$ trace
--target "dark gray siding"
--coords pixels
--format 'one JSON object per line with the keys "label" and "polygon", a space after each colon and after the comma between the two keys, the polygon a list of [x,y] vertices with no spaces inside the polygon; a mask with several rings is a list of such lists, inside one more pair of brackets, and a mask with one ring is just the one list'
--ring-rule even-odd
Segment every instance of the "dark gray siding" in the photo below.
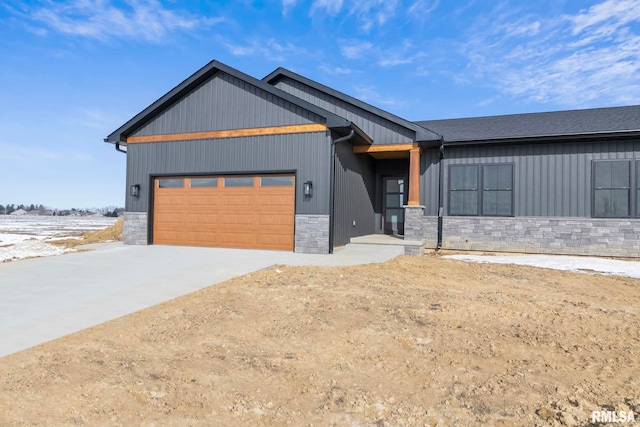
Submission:
{"label": "dark gray siding", "polygon": [[[515,216],[586,217],[591,217],[591,161],[601,159],[640,159],[640,141],[602,142],[588,143],[572,143],[482,146],[447,148],[446,152],[444,189],[448,192],[448,166],[454,164],[480,164],[509,162],[514,164],[514,200]],[[437,179],[437,167],[431,167],[423,177],[423,196],[427,207],[428,215],[434,215],[438,212],[429,208],[432,203],[437,204],[437,188],[433,194],[428,182]],[[449,212],[445,194],[445,215]],[[424,155],[423,166],[430,161]]]}
{"label": "dark gray siding", "polygon": [[[141,193],[139,198],[132,198],[127,193],[126,208],[127,212],[148,212],[150,204],[150,185],[152,176],[170,175],[278,172],[296,172],[296,214],[329,214],[329,185],[330,153],[329,137],[323,132],[317,133],[295,134],[192,141],[129,144],[128,148],[127,161],[127,188],[134,184],[141,184]],[[302,194],[302,183],[309,180],[313,181],[314,196],[309,200],[304,200]]]}
{"label": "dark gray siding", "polygon": [[415,132],[405,128],[397,124],[336,98],[287,77],[282,77],[274,86],[308,102],[353,122],[359,127],[378,144],[406,143],[414,140]]}
{"label": "dark gray siding", "polygon": [[[341,143],[336,146],[336,159],[334,219],[334,246],[340,246],[348,243],[351,237],[375,233],[375,217],[374,212],[375,190],[375,162],[370,156],[353,154],[353,147],[347,143]],[[354,220],[356,225],[352,226]]]}
{"label": "dark gray siding", "polygon": [[428,150],[424,150],[421,155],[421,171],[420,194],[420,203],[425,206],[425,215],[432,216],[436,216],[438,212],[439,171],[439,149],[430,149]]}
{"label": "dark gray siding", "polygon": [[182,98],[173,105],[150,121],[134,131],[131,135],[138,136],[234,129],[314,123],[323,123],[324,119],[316,115],[225,73],[220,71],[211,78]]}

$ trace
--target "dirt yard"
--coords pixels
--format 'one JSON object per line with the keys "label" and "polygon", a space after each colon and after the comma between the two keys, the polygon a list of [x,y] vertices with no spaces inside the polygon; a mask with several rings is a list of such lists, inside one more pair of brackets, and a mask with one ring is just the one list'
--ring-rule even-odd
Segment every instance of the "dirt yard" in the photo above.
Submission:
{"label": "dirt yard", "polygon": [[473,425],[590,425],[592,410],[631,411],[640,419],[640,280],[523,267],[466,263],[432,257],[401,257],[384,264],[341,268],[274,268],[242,277],[11,356],[0,359],[0,425],[55,425],[66,424],[142,426],[247,425],[426,426]]}

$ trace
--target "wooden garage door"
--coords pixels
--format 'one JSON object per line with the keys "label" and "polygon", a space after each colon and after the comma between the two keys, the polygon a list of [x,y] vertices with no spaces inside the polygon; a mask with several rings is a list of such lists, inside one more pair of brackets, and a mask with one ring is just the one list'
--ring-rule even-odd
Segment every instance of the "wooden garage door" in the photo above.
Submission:
{"label": "wooden garage door", "polygon": [[154,187],[153,242],[157,244],[167,244],[197,246],[293,250],[294,244],[294,217],[295,187],[294,177],[290,175],[263,175],[259,176],[231,176],[156,178]]}

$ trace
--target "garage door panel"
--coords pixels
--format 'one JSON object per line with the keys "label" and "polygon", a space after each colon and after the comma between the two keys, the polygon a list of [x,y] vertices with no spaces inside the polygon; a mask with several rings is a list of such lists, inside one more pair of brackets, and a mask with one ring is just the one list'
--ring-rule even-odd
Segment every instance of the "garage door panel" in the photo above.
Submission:
{"label": "garage door panel", "polygon": [[[184,179],[185,186],[181,188],[159,188],[156,181],[154,197],[154,205],[153,242],[158,243],[184,245],[293,250],[295,187],[291,185],[287,186],[260,186],[261,178],[254,175],[251,187],[224,187],[224,177],[218,177],[216,187],[191,187],[189,178]],[[293,178],[288,182],[293,183]]]}
{"label": "garage door panel", "polygon": [[285,238],[281,236],[275,235],[261,235],[257,237],[256,246],[262,249],[269,248],[273,248],[285,250],[293,245],[293,238]]}
{"label": "garage door panel", "polygon": [[256,238],[254,233],[243,233],[225,232],[221,232],[217,236],[221,244],[226,245],[238,244],[239,245],[250,245],[255,242]]}
{"label": "garage door panel", "polygon": [[292,216],[286,215],[267,214],[263,214],[258,216],[258,224],[263,226],[268,225],[281,225],[287,227],[294,225],[294,219]]}

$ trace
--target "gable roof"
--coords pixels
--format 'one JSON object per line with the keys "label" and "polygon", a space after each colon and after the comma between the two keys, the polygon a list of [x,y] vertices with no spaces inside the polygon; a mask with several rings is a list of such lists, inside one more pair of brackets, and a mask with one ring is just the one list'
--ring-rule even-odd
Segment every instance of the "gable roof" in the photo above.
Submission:
{"label": "gable roof", "polygon": [[274,86],[280,78],[286,77],[299,82],[347,103],[351,104],[363,110],[381,117],[391,122],[416,132],[416,141],[420,142],[437,141],[441,139],[440,135],[424,127],[402,118],[376,107],[350,96],[312,80],[284,68],[280,67],[271,73],[263,78],[262,80]]}
{"label": "gable roof", "polygon": [[503,142],[524,139],[554,139],[571,137],[580,138],[615,135],[625,136],[640,133],[640,105],[631,106],[536,113],[456,119],[419,121],[414,123],[430,129],[443,135],[445,142]]}
{"label": "gable roof", "polygon": [[370,138],[354,124],[348,120],[289,94],[262,81],[241,72],[217,61],[213,60],[175,87],[113,132],[106,138],[104,142],[126,144],[126,137],[131,133],[169,107],[192,90],[196,88],[218,72],[223,72],[286,101],[312,112],[325,119],[327,127],[340,135],[346,135],[353,129],[360,143],[371,144]]}

